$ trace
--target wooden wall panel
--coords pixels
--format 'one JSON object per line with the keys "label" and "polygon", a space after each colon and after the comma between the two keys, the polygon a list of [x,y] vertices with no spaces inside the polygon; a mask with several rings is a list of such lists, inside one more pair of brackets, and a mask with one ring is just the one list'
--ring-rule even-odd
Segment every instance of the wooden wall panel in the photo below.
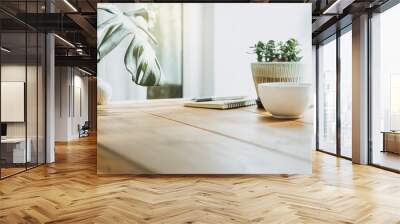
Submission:
{"label": "wooden wall panel", "polygon": [[89,121],[91,124],[91,130],[92,132],[96,132],[97,130],[97,78],[95,77],[90,77],[88,80],[88,89],[89,97],[88,95],[89,111]]}

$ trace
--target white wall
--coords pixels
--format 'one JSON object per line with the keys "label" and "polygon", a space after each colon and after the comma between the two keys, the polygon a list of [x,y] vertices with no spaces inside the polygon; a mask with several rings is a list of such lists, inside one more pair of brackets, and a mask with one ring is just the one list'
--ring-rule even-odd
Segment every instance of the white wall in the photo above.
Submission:
{"label": "white wall", "polygon": [[214,35],[212,35],[214,28],[214,4],[190,3],[183,4],[183,84],[183,97],[192,97],[213,95],[215,87],[214,84],[214,55],[213,51],[214,45]]}
{"label": "white wall", "polygon": [[73,103],[75,104],[72,110],[76,110],[72,112],[71,127],[72,127],[71,134],[72,138],[78,138],[79,136],[78,127],[77,129],[78,124],[82,126],[86,120],[87,122],[88,120],[88,108],[89,104],[88,99],[88,77],[86,76],[82,76],[82,73],[78,72],[79,73],[75,73],[73,85],[74,85],[74,96],[71,96],[75,99]]}
{"label": "white wall", "polygon": [[[82,74],[79,70],[68,67],[56,67],[55,100],[55,141],[67,141],[79,138],[78,125],[83,125],[88,119],[88,78]],[[82,113],[80,113],[80,109],[82,109]]]}
{"label": "white wall", "polygon": [[249,46],[253,45],[259,40],[267,40],[272,39],[285,41],[290,38],[294,38],[298,40],[302,49],[303,60],[301,61],[306,64],[309,76],[307,80],[311,80],[311,4],[216,4],[215,7],[214,47],[215,61],[214,67],[215,83],[215,95],[256,95],[251,74],[250,63],[255,61],[255,55],[246,54],[249,50]]}
{"label": "white wall", "polygon": [[184,97],[190,97],[198,95],[256,95],[251,73],[250,64],[255,61],[255,55],[247,53],[251,51],[249,47],[254,45],[259,40],[268,40],[272,39],[285,41],[292,37],[298,40],[302,49],[303,62],[306,66],[307,82],[312,83],[314,78],[312,74],[311,22],[311,4],[247,4],[243,3],[233,4],[218,3],[220,4],[184,4]]}
{"label": "white wall", "polygon": [[55,141],[68,141],[68,131],[69,133],[67,120],[68,114],[68,105],[69,107],[68,100],[69,96],[68,95],[68,87],[70,82],[68,74],[68,67],[56,67],[55,72],[55,129]]}

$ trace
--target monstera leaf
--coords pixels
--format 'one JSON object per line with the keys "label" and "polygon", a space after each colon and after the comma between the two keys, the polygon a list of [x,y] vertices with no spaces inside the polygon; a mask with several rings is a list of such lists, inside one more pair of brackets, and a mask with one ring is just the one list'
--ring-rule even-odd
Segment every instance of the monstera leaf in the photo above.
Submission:
{"label": "monstera leaf", "polygon": [[137,37],[134,37],[131,42],[125,55],[125,63],[127,70],[132,74],[132,81],[140,85],[144,86],[148,86],[148,84],[159,84],[162,74],[162,70],[160,65],[151,46],[145,41],[141,40]]}
{"label": "monstera leaf", "polygon": [[132,81],[141,86],[154,86],[159,85],[163,77],[163,72],[152,45],[156,45],[157,42],[154,36],[149,32],[148,21],[149,16],[146,9],[139,9],[134,11],[123,13],[118,8],[111,4],[100,4],[98,9],[111,15],[112,17],[98,26],[98,47],[97,45],[98,62],[102,60],[103,58],[120,44],[122,40],[129,37],[131,40],[130,44],[126,51],[124,60],[127,71],[131,74]]}
{"label": "monstera leaf", "polygon": [[130,34],[130,33],[118,19],[119,18],[111,18],[110,20],[105,22],[107,24],[102,24],[97,28],[103,32],[99,32],[99,44],[97,48],[98,60],[99,61],[103,58],[109,53],[116,47],[117,47],[122,40]]}

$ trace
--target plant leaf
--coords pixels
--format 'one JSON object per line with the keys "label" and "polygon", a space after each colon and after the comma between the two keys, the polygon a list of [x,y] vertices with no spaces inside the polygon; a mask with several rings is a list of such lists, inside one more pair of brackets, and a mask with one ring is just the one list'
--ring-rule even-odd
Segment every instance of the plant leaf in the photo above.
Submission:
{"label": "plant leaf", "polygon": [[98,61],[99,61],[116,47],[130,32],[129,30],[125,29],[124,25],[123,24],[119,22],[115,22],[115,23],[110,24],[105,28],[104,33],[105,34],[100,34],[101,41],[99,44],[97,49],[98,53]]}
{"label": "plant leaf", "polygon": [[160,84],[163,78],[163,72],[150,41],[150,40],[157,45],[157,39],[149,32],[146,18],[146,12],[142,10],[137,10],[131,15],[122,13],[118,8],[110,7],[106,7],[102,4],[102,10],[116,15],[103,23],[98,25],[98,44],[97,48],[98,52],[98,62],[116,47],[128,35],[133,34],[133,37],[125,54],[124,60],[127,71],[131,74],[132,81],[141,86],[156,86]]}
{"label": "plant leaf", "polygon": [[[115,16],[111,18],[97,26],[97,47],[98,49],[100,45],[103,44],[104,41],[104,37],[108,30],[112,25],[117,25],[119,22],[119,20],[117,16]],[[98,51],[98,55],[99,57],[99,53]]]}
{"label": "plant leaf", "polygon": [[130,17],[123,14],[119,9],[115,7],[110,7],[108,8],[102,5],[102,7],[111,10],[116,10],[116,16],[109,19],[98,26],[98,43],[97,50],[98,62],[116,47],[127,35],[137,33],[139,28],[144,33],[141,35],[146,35],[152,40],[154,44],[157,44],[157,40],[149,31],[146,23],[141,16],[136,17]]}
{"label": "plant leaf", "polygon": [[137,16],[141,16],[145,18],[147,21],[148,17],[148,11],[144,8],[139,8],[139,9],[131,11],[124,13],[126,16],[132,16],[136,17]]}
{"label": "plant leaf", "polygon": [[152,47],[148,42],[140,37],[140,33],[138,32],[132,40],[126,52],[125,57],[125,64],[126,68],[131,75],[134,82],[139,85],[144,86],[155,86],[160,85],[161,81],[163,77],[163,72],[158,60]]}
{"label": "plant leaf", "polygon": [[116,6],[112,4],[108,4],[102,3],[103,4],[99,4],[97,8],[99,10],[105,11],[105,12],[118,15],[121,15],[122,13]]}
{"label": "plant leaf", "polygon": [[131,18],[133,17],[126,17],[134,24],[135,28],[139,28],[140,29],[152,40],[154,44],[158,44],[158,43],[155,37],[148,31],[148,27],[146,22],[144,21],[143,17],[139,16],[140,17]]}

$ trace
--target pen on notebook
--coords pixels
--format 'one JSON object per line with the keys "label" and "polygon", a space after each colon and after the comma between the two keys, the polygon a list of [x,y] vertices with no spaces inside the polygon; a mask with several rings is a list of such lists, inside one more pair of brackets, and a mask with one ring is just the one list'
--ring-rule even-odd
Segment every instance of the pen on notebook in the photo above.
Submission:
{"label": "pen on notebook", "polygon": [[192,101],[197,102],[202,102],[213,101],[230,100],[236,100],[246,98],[246,96],[228,96],[226,97],[205,97],[193,98]]}

